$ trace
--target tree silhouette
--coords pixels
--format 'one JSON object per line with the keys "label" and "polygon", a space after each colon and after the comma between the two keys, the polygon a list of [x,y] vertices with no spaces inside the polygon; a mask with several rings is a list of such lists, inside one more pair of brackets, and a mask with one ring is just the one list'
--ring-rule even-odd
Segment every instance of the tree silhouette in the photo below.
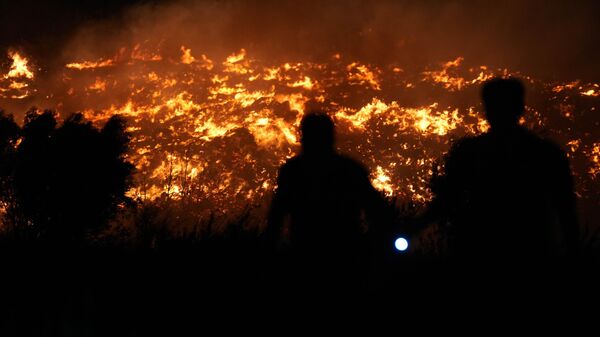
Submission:
{"label": "tree silhouette", "polygon": [[19,126],[16,124],[12,115],[7,115],[0,109],[0,205],[4,211],[11,202],[13,196],[11,187],[12,181],[12,174],[14,171],[14,161],[16,149],[16,145],[18,141],[20,130]]}
{"label": "tree silhouette", "polygon": [[64,243],[78,243],[88,235],[100,229],[115,215],[118,205],[126,200],[125,193],[130,185],[133,166],[125,160],[129,139],[125,129],[125,122],[120,116],[113,116],[100,131],[84,119],[82,114],[72,114],[58,129],[55,114],[51,111],[45,111],[41,114],[33,110],[27,113],[21,135],[21,141],[16,151],[12,186],[14,190],[15,199],[11,209],[15,223],[22,228],[32,228],[37,236]]}

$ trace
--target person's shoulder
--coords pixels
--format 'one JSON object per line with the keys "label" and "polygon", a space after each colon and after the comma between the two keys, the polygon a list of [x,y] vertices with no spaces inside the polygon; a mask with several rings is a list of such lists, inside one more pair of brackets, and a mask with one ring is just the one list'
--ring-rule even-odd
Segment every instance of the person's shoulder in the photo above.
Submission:
{"label": "person's shoulder", "polygon": [[558,166],[562,167],[568,164],[568,158],[567,154],[559,144],[553,140],[547,137],[541,136],[529,130],[524,130],[522,135],[525,142],[524,147],[531,155],[531,159],[550,167]]}
{"label": "person's shoulder", "polygon": [[295,177],[301,169],[301,162],[302,160],[300,156],[295,156],[288,159],[279,167],[278,174],[278,180],[286,180],[293,179],[294,175]]}
{"label": "person's shoulder", "polygon": [[281,171],[292,171],[300,167],[302,162],[302,157],[301,155],[297,155],[293,157],[286,160],[284,164],[281,165],[280,170]]}
{"label": "person's shoulder", "polygon": [[338,165],[353,171],[359,174],[369,175],[368,174],[368,170],[362,163],[355,159],[351,158],[351,157],[344,154],[336,154],[335,158],[338,164]]}
{"label": "person's shoulder", "polygon": [[558,156],[566,155],[563,150],[559,144],[550,138],[538,135],[531,131],[530,130],[522,129],[522,137],[538,152],[545,155]]}
{"label": "person's shoulder", "polygon": [[452,144],[449,153],[450,155],[455,154],[459,154],[475,152],[479,151],[481,149],[486,147],[489,142],[489,135],[485,133],[484,134],[473,136],[466,136],[456,140]]}
{"label": "person's shoulder", "polygon": [[562,161],[567,160],[567,155],[565,151],[561,147],[558,143],[553,140],[546,138],[539,138],[538,141],[539,152],[546,156],[550,160],[558,160]]}

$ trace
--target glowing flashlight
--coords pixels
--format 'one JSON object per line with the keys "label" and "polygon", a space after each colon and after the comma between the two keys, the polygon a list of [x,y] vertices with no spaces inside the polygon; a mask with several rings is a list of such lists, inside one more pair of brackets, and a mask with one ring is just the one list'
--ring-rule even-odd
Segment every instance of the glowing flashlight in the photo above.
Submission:
{"label": "glowing flashlight", "polygon": [[394,245],[397,251],[406,251],[408,247],[408,242],[405,238],[401,237],[400,237],[396,239]]}

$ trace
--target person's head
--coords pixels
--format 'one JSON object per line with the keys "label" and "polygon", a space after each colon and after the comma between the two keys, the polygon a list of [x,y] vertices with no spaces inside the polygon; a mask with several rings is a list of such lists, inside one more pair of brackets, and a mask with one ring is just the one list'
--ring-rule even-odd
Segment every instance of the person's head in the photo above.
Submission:
{"label": "person's head", "polygon": [[524,102],[525,91],[523,83],[519,80],[515,78],[495,78],[484,83],[481,94],[487,119],[492,129],[506,129],[518,125],[519,119],[524,112],[525,103]]}
{"label": "person's head", "polygon": [[334,147],[334,124],[331,118],[325,113],[318,111],[311,111],[303,117],[300,125],[302,149],[304,153],[327,153],[333,151]]}

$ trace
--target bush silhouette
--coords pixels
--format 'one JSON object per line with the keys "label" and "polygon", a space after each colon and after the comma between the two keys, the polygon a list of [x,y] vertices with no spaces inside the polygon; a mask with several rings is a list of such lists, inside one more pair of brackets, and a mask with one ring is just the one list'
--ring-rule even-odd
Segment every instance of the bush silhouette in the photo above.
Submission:
{"label": "bush silhouette", "polygon": [[[11,171],[8,175],[11,185],[4,191],[11,191],[15,198],[9,203],[6,222],[16,228],[30,232],[37,237],[62,242],[80,242],[88,235],[100,229],[115,215],[118,205],[126,200],[125,193],[130,185],[133,166],[125,160],[129,138],[125,130],[125,122],[120,116],[113,116],[102,129],[97,129],[80,114],[74,114],[69,117],[58,127],[55,115],[51,110],[40,113],[32,109],[26,116],[24,126],[20,131],[21,141],[11,159]],[[13,129],[5,117],[0,123],[0,127]],[[10,138],[0,142],[10,144]]]}

